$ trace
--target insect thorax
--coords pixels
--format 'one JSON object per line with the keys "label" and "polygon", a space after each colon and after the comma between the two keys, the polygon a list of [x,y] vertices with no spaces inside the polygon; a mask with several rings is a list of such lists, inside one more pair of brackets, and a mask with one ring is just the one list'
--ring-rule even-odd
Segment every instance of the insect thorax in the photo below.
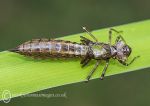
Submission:
{"label": "insect thorax", "polygon": [[94,58],[97,59],[107,59],[111,57],[112,56],[111,51],[111,47],[107,44],[103,44],[101,45],[93,45],[92,44],[91,49],[93,53]]}

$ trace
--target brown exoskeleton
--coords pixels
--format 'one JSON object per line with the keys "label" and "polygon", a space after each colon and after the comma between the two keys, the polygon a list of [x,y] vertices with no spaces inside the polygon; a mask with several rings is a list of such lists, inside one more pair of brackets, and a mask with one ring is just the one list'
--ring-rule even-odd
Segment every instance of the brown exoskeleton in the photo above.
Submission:
{"label": "brown exoskeleton", "polygon": [[[108,44],[106,43],[98,42],[98,41],[84,26],[83,29],[96,41],[94,42],[84,37],[80,37],[82,38],[82,43],[89,46],[89,50],[88,50],[87,54],[81,62],[81,65],[82,63],[84,67],[91,59],[93,59],[97,60],[97,61],[94,67],[91,71],[87,77],[87,82],[91,77],[92,75],[95,71],[100,63],[101,60],[105,60],[106,62],[106,64],[102,72],[100,79],[103,79],[104,77],[109,64],[109,59],[111,58],[116,59],[122,64],[126,66],[127,66],[134,62],[135,59],[139,57],[140,56],[135,57],[128,63],[126,63],[126,62],[132,51],[131,47],[129,47],[126,43],[124,39],[120,34],[123,31],[118,31],[114,29],[111,28],[109,31],[109,40]],[[117,38],[115,42],[116,43],[112,45],[111,43],[112,39],[112,31],[116,32],[118,34]]]}
{"label": "brown exoskeleton", "polygon": [[[98,41],[84,26],[83,29],[96,41],[92,41],[82,36],[80,36],[81,38],[81,43],[79,43],[68,41],[60,40],[42,39],[34,39],[24,43],[13,49],[9,50],[9,51],[18,53],[23,55],[32,57],[37,58],[52,58],[50,57],[61,58],[63,57],[68,58],[78,57],[82,58],[81,62],[82,66],[83,67],[87,65],[90,61],[90,60],[94,59],[97,61],[94,67],[91,71],[87,77],[87,82],[91,77],[92,75],[95,71],[100,63],[101,60],[105,60],[106,62],[106,64],[103,70],[100,78],[103,79],[109,64],[109,59],[112,58],[116,59],[122,64],[126,66],[130,65],[138,56],[133,58],[130,63],[126,63],[127,58],[128,58],[131,53],[132,49],[128,46],[123,38],[120,34],[120,31],[118,31],[114,29],[110,29],[109,34],[109,41],[107,45],[107,43],[99,42]],[[113,31],[114,31],[119,34],[119,37],[118,35],[114,45],[111,44],[112,32]]]}

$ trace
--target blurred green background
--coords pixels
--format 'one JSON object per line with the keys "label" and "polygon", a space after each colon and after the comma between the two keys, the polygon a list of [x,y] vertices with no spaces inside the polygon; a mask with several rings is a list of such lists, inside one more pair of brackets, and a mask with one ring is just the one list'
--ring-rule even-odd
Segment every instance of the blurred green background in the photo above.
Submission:
{"label": "blurred green background", "polygon": [[[77,33],[83,32],[80,26],[87,26],[91,30],[114,26],[137,21],[148,19],[150,18],[150,0],[1,0],[0,3],[0,51],[3,51],[12,48],[25,41],[35,38],[54,38]],[[150,84],[150,73],[149,69],[145,69],[134,72],[108,77],[105,80],[101,81],[99,79],[93,80],[88,83],[82,83],[72,84],[54,88],[41,91],[35,93],[62,93],[66,92],[67,98],[48,98],[50,99],[42,98],[36,98],[30,97],[22,98],[18,97],[11,100],[10,104],[5,104],[0,101],[0,105],[13,105],[17,106],[24,105],[38,105],[36,106],[44,105],[59,106],[57,105],[66,106],[101,106],[99,105],[106,106],[133,106],[150,105],[150,90],[149,92]]]}

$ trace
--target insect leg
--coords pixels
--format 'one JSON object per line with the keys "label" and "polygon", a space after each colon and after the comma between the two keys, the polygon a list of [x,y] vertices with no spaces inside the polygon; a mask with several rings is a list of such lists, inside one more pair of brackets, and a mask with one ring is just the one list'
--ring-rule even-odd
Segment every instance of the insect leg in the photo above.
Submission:
{"label": "insect leg", "polygon": [[88,53],[87,55],[86,53],[85,57],[82,58],[80,64],[83,64],[89,57]]}
{"label": "insect leg", "polygon": [[94,67],[89,74],[86,79],[88,80],[86,81],[89,81],[91,77],[96,70],[100,62],[100,60],[97,60],[97,61]]}
{"label": "insect leg", "polygon": [[96,42],[98,42],[97,38],[91,33],[85,28],[87,27],[82,27],[84,31],[85,30]]}
{"label": "insect leg", "polygon": [[117,42],[121,39],[122,40],[126,43],[126,42],[122,36],[122,35],[119,34],[123,32],[124,31],[118,31],[112,28],[110,28],[109,33],[109,41],[111,44],[111,40],[112,36],[111,38],[112,32],[113,31],[120,35],[117,36],[117,38],[115,42]]}
{"label": "insect leg", "polygon": [[121,39],[126,45],[126,42],[124,38],[123,39],[122,35],[118,35],[115,42],[117,42]]}
{"label": "insect leg", "polygon": [[100,79],[103,80],[104,77],[109,64],[109,60],[106,60],[106,64],[102,72]]}
{"label": "insect leg", "polygon": [[82,67],[86,66],[91,60],[91,58],[87,58],[87,60],[86,58],[82,64]]}
{"label": "insect leg", "polygon": [[109,33],[109,42],[108,40],[109,45],[111,45],[112,37],[112,30],[110,28]]}
{"label": "insect leg", "polygon": [[127,66],[128,66],[133,63],[136,59],[140,57],[141,56],[137,56],[135,57],[128,63],[124,62],[120,60],[119,62],[124,65]]}
{"label": "insect leg", "polygon": [[82,36],[80,36],[81,40],[80,40],[83,44],[88,45],[90,44],[88,43],[92,43],[92,41]]}

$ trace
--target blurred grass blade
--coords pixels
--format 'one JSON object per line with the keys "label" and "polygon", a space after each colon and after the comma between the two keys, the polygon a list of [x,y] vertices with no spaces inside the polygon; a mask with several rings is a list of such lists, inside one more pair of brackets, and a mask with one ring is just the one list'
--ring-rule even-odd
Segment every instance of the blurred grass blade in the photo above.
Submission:
{"label": "blurred grass blade", "polygon": [[[72,83],[84,81],[86,77],[92,68],[94,64],[94,61],[87,66],[87,67],[82,69],[80,65],[80,61],[79,59],[59,60],[55,59],[43,60],[36,60],[13,53],[5,51],[0,53],[0,99],[2,99],[2,94],[4,90],[9,90],[11,93],[13,98],[14,97],[30,93],[45,89]],[[142,56],[138,59],[131,65],[127,67],[120,64],[116,61],[115,60],[111,60],[110,65],[107,71],[106,76],[128,72],[143,68],[150,67],[150,29],[149,31],[150,25],[150,20],[145,21],[114,27],[114,28],[118,30],[124,30],[123,35],[128,44],[132,47],[133,51],[131,57],[130,55],[129,61],[135,56],[139,55]],[[106,42],[108,41],[108,27],[107,29],[97,30],[96,30],[92,32],[99,40],[99,41]],[[68,36],[66,37],[60,38],[58,39],[69,40],[79,42],[80,40],[80,36],[82,35],[88,38],[91,38],[85,33],[80,33],[82,34],[77,34]],[[104,66],[104,65],[103,61],[100,65],[92,78],[99,78],[100,75]],[[113,39],[117,38],[116,37],[114,33]]]}

